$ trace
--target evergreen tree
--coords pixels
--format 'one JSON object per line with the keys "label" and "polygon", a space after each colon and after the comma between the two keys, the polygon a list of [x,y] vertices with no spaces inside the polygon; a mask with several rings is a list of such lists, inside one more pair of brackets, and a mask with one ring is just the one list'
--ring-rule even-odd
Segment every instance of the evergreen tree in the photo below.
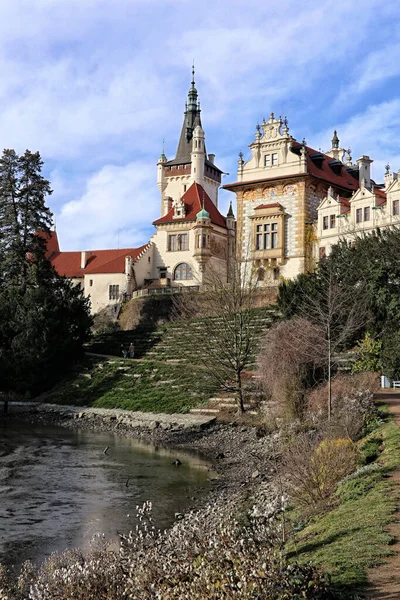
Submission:
{"label": "evergreen tree", "polygon": [[38,261],[44,257],[45,248],[39,242],[37,232],[49,233],[52,222],[52,214],[45,204],[46,197],[52,193],[49,181],[44,178],[41,173],[43,162],[38,152],[32,154],[28,149],[22,156],[18,156],[15,150],[5,150],[0,160],[0,261],[1,283],[7,285],[20,285],[25,286],[30,261],[34,255]]}
{"label": "evergreen tree", "polygon": [[39,153],[26,152],[19,157],[14,150],[5,150],[0,160],[0,390],[4,392],[11,391],[37,393],[51,386],[82,353],[83,344],[87,338],[91,323],[88,299],[83,298],[82,290],[64,277],[60,277],[46,258],[46,242],[52,221],[52,215],[45,203],[46,197],[52,193],[49,181],[41,175],[42,163]]}

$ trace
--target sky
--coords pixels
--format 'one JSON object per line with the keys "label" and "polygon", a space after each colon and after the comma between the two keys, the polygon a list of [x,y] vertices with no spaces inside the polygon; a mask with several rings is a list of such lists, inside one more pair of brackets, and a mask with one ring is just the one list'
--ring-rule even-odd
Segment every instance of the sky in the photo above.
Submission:
{"label": "sky", "polygon": [[[169,160],[175,156],[194,59],[207,151],[216,154],[216,165],[226,173],[222,183],[235,181],[239,150],[250,159],[249,145],[254,140],[255,126],[271,113],[288,117],[291,135],[317,149],[329,150],[334,128],[338,133],[341,146],[352,149],[353,162],[363,153],[373,158],[372,177],[382,183],[387,161],[394,172],[400,168],[400,3],[377,0],[326,1],[272,0],[104,0],[0,0],[0,148],[39,151],[44,162],[43,170],[54,191],[47,203],[54,214],[61,250],[72,250],[135,247],[148,242],[155,230],[151,223],[160,216],[160,197],[157,185],[157,161],[165,139],[165,152]],[[235,195],[221,189],[219,208],[224,215]]]}

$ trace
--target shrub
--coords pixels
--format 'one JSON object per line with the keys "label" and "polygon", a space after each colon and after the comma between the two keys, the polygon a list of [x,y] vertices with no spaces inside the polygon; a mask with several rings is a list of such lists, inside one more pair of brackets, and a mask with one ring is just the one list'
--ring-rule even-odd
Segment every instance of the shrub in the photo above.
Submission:
{"label": "shrub", "polygon": [[27,589],[31,600],[123,600],[177,600],[234,599],[287,600],[297,598],[320,600],[329,598],[329,580],[310,564],[289,564],[276,545],[279,534],[279,500],[263,505],[264,511],[256,516],[252,511],[246,512],[245,526],[231,515],[239,509],[232,503],[224,514],[210,506],[202,515],[191,513],[167,532],[156,531],[152,525],[150,504],[146,504],[139,512],[138,531],[122,537],[122,546],[119,554],[100,546],[87,556],[75,551],[52,555],[36,573],[32,573],[30,564],[23,571],[20,588],[17,583],[12,587],[8,578],[0,576],[0,590],[14,600],[25,600]]}
{"label": "shrub", "polygon": [[368,424],[377,417],[378,411],[374,403],[373,395],[379,388],[379,380],[375,373],[368,372],[355,375],[348,375],[338,374],[332,380],[332,416],[331,421],[327,423],[326,385],[320,386],[308,394],[308,418],[319,427],[326,437],[347,437],[354,441],[358,439],[368,431]]}
{"label": "shrub", "polygon": [[357,351],[358,357],[352,368],[352,373],[357,373],[365,371],[380,372],[382,368],[381,358],[380,357],[382,346],[382,340],[374,340],[369,333],[366,333],[363,339],[357,343]]}
{"label": "shrub", "polygon": [[305,406],[305,388],[321,378],[323,361],[323,352],[321,348],[321,330],[305,319],[299,318],[278,323],[269,330],[263,341],[258,361],[261,385],[270,401],[278,406],[281,412],[292,418],[302,418]]}
{"label": "shrub", "polygon": [[313,440],[309,434],[304,434],[297,437],[295,441],[289,444],[284,453],[284,462],[287,481],[291,496],[295,504],[308,514],[329,504],[335,491],[337,484],[357,467],[357,448],[350,440],[342,438],[321,440]]}

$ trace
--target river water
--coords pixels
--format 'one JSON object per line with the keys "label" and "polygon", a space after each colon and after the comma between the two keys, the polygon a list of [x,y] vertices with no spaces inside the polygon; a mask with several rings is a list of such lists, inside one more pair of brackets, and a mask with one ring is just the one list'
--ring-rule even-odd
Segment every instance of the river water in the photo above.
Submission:
{"label": "river water", "polygon": [[[11,419],[0,421],[0,561],[15,569],[28,559],[39,563],[52,552],[79,547],[86,549],[95,533],[104,533],[107,539],[118,541],[118,532],[127,532],[135,527],[136,506],[148,500],[153,502],[153,517],[157,526],[163,529],[172,523],[176,512],[182,512],[193,502],[193,498],[207,493],[209,486],[206,464],[199,456],[160,449],[108,433],[96,433],[51,426],[35,425]],[[170,464],[177,456],[182,463],[179,467]]]}

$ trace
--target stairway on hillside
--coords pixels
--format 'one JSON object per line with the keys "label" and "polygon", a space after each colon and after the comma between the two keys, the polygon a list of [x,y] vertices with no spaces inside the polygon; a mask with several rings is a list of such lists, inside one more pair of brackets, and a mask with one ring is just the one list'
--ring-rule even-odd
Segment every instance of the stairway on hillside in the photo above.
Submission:
{"label": "stairway on hillside", "polygon": [[[173,323],[167,326],[163,334],[150,350],[144,355],[144,359],[155,360],[165,360],[178,362],[198,363],[203,358],[203,354],[207,351],[204,345],[204,330],[201,319],[196,319],[191,321],[179,322]],[[271,325],[279,316],[276,308],[266,307],[268,308],[256,309],[256,314],[251,324],[251,328],[255,331],[257,338],[261,339],[264,333],[269,329]],[[210,318],[216,329],[223,324],[221,320],[217,318]],[[256,357],[252,357],[254,363]]]}
{"label": "stairway on hillside", "polygon": [[[127,348],[132,341],[135,347],[135,358],[141,358],[147,360],[190,363],[195,364],[201,361],[202,355],[205,351],[203,343],[196,343],[203,339],[204,331],[202,324],[202,319],[195,319],[188,321],[177,321],[160,326],[156,328],[152,327],[141,326],[129,331],[119,331],[108,334],[97,335],[87,348],[91,352],[110,355],[121,356],[121,345]],[[254,309],[256,313],[252,325],[261,339],[263,335],[269,328],[273,322],[279,318],[279,313],[275,307],[264,307],[258,309]],[[216,328],[221,325],[221,320],[217,318],[212,318]]]}

